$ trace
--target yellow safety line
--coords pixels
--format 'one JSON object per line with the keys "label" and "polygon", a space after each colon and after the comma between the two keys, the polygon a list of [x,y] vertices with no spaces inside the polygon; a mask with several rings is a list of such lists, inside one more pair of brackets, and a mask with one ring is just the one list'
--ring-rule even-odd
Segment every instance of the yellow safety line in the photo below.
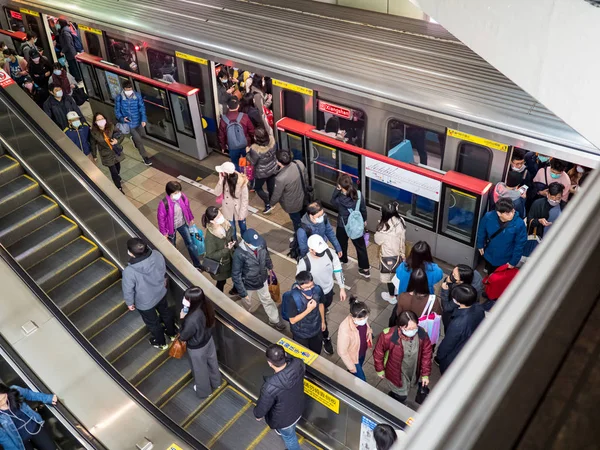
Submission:
{"label": "yellow safety line", "polygon": [[269,426],[266,426],[261,432],[250,444],[246,449],[247,450],[252,450],[264,439],[271,429]]}
{"label": "yellow safety line", "polygon": [[185,427],[199,414],[203,411],[207,409],[225,390],[228,385],[226,381],[223,381],[221,385],[213,392],[205,402],[200,403],[196,409],[190,413],[180,425],[180,426]]}
{"label": "yellow safety line", "polygon": [[[173,383],[169,389],[167,389],[163,395],[166,393],[167,394],[167,398],[170,399],[170,397],[168,394],[171,389],[178,384],[181,383],[192,374],[191,369],[187,372],[174,383]],[[164,400],[162,403],[161,401],[162,397],[157,400],[156,405],[156,406],[161,407],[165,404]],[[156,370],[151,373],[153,373],[157,370],[159,369],[157,368]],[[169,359],[171,358],[167,358],[167,362]],[[186,382],[183,386],[185,386]],[[190,378],[191,379],[194,377]]]}
{"label": "yellow safety line", "polygon": [[82,239],[86,241],[90,244],[95,248],[98,248],[97,244],[86,237],[82,235],[81,237],[80,235],[81,239]]}
{"label": "yellow safety line", "polygon": [[305,439],[304,436],[299,436],[298,441],[299,445],[300,444],[304,443]]}
{"label": "yellow safety line", "polygon": [[23,177],[29,180],[34,182],[36,184],[34,185],[39,185],[38,181],[34,179],[30,176],[28,174],[24,174],[14,179],[16,179],[22,177]]}
{"label": "yellow safety line", "polygon": [[[49,200],[53,203],[54,203],[54,205],[58,207],[58,205],[56,201],[50,197],[44,194],[43,194],[39,196],[45,198]],[[30,201],[32,201],[36,200],[34,199],[32,200]]]}
{"label": "yellow safety line", "polygon": [[249,409],[252,404],[253,403],[249,402],[241,408],[224,426],[224,427],[215,434],[210,441],[206,444],[208,448],[212,447],[216,442],[245,412]]}
{"label": "yellow safety line", "polygon": [[[13,224],[14,225],[10,228],[4,230],[7,234],[11,232],[16,229],[17,226],[21,227],[26,225],[37,219],[37,218],[45,212],[46,212],[58,206],[55,202],[54,205],[53,205],[42,210],[38,210],[35,214],[31,216],[26,220],[22,222]],[[26,203],[27,204],[36,200],[37,199],[34,199]],[[23,204],[21,207],[24,206]]]}
{"label": "yellow safety line", "polygon": [[[90,266],[88,265],[79,270],[75,273],[69,278],[63,281],[51,290],[48,292],[51,292],[61,286],[69,280],[77,275]],[[112,265],[114,270],[110,271],[108,275],[112,274],[113,272],[119,270],[110,262],[101,257],[89,264],[95,264],[95,261],[102,260],[107,262]],[[75,294],[78,296],[82,293],[88,290],[92,286],[88,285],[87,287],[80,291]],[[113,286],[113,285],[119,281],[117,280],[104,290],[97,295],[99,295],[107,289]],[[95,285],[103,281],[104,277],[98,281]]]}
{"label": "yellow safety line", "polygon": [[252,399],[251,399],[245,395],[245,394],[234,387],[230,385],[229,388],[239,395],[245,399],[250,402],[252,402]]}
{"label": "yellow safety line", "polygon": [[[94,248],[92,248],[86,251],[77,258],[73,260],[70,261],[68,265],[66,265],[60,270],[55,273],[55,277],[56,276],[60,274],[66,270],[72,265],[79,262],[80,261],[85,258],[90,254],[96,251],[97,249],[97,245],[96,247],[94,243]],[[41,261],[44,261],[66,247],[66,244],[65,246],[61,248],[54,252],[43,260]],[[81,236],[79,237],[85,239],[85,237]],[[71,279],[73,275],[68,278],[69,279]],[[71,243],[67,244],[68,245]]]}
{"label": "yellow safety line", "polygon": [[[61,217],[72,223],[73,225],[78,226],[77,223],[72,220],[68,217],[66,215],[62,214],[62,215],[58,217]],[[55,218],[54,220],[56,220]]]}

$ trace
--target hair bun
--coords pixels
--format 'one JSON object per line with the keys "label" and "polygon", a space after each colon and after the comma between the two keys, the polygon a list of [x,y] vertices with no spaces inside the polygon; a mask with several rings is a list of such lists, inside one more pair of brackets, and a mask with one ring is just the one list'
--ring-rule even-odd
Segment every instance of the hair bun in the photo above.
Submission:
{"label": "hair bun", "polygon": [[351,295],[348,300],[349,301],[349,305],[353,305],[353,304],[357,303],[358,299],[356,296],[352,295]]}

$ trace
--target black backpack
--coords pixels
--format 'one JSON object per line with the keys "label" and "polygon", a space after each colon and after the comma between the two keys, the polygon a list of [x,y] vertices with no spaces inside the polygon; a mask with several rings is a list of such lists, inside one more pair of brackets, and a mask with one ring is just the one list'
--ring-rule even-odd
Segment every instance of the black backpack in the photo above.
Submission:
{"label": "black backpack", "polygon": [[[288,253],[288,256],[298,261],[300,260],[302,256],[300,252],[300,249],[298,241],[298,236],[296,231],[293,238],[290,242],[289,247],[290,249]],[[300,226],[305,232],[307,236],[307,240],[312,234],[311,228],[301,223]]]}
{"label": "black backpack", "polygon": [[[311,265],[310,260],[308,257],[308,255],[307,255],[303,258],[302,258],[305,264],[306,269],[305,270],[309,272],[311,271]],[[331,252],[330,249],[325,250],[326,254],[329,258],[333,265],[333,257]]]}

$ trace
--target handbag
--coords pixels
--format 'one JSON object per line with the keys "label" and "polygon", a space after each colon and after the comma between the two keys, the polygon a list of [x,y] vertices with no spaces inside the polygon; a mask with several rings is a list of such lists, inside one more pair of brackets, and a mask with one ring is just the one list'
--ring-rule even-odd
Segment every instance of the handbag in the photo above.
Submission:
{"label": "handbag", "polygon": [[117,129],[124,135],[129,135],[130,133],[130,125],[126,123],[124,123],[118,122],[116,125]]}
{"label": "handbag", "polygon": [[215,275],[218,273],[221,267],[222,263],[222,258],[218,261],[208,258],[205,257],[201,262],[202,270],[210,274]]}
{"label": "handbag", "polygon": [[541,242],[541,238],[537,234],[537,227],[533,227],[533,232],[530,231],[533,219],[530,222],[528,229],[528,233],[527,240],[523,248],[523,254],[517,266],[519,269],[526,262],[531,255],[535,249]]}
{"label": "handbag", "polygon": [[274,272],[270,271],[268,278],[268,287],[271,297],[276,304],[280,305],[282,300],[281,297],[280,286],[277,278]]}
{"label": "handbag", "polygon": [[186,352],[187,348],[187,346],[186,342],[179,340],[179,334],[173,342],[169,350],[169,356],[176,359],[181,359]]}
{"label": "handbag", "polygon": [[485,294],[489,300],[497,300],[508,286],[512,280],[518,273],[519,269],[514,266],[512,269],[508,268],[508,263],[499,267],[492,273],[483,279],[484,289]]}
{"label": "handbag", "polygon": [[220,195],[216,197],[215,202],[216,204],[221,205],[222,205],[223,201],[223,194],[220,194]]}
{"label": "handbag", "polygon": [[433,312],[432,311],[434,305],[436,300],[436,295],[430,295],[427,303],[419,319],[419,326],[425,330],[428,334],[432,345],[435,345],[439,339],[440,333],[441,316]]}
{"label": "handbag", "polygon": [[76,87],[76,88],[72,90],[72,97],[75,101],[78,106],[80,106],[84,104],[89,98],[85,91],[81,88],[80,87]]}
{"label": "handbag", "polygon": [[421,383],[419,383],[419,385],[415,400],[416,403],[421,404],[424,402],[428,395],[430,391],[428,387],[429,386],[425,386]]}
{"label": "handbag", "polygon": [[386,257],[380,256],[380,273],[384,274],[388,274],[395,273],[397,268],[401,264],[402,260],[401,256],[390,256]]}

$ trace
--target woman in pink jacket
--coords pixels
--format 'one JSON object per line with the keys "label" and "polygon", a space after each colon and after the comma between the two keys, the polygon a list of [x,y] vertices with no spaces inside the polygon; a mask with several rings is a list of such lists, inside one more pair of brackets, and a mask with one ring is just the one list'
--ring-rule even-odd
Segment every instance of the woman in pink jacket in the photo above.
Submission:
{"label": "woman in pink jacket", "polygon": [[194,219],[187,197],[182,192],[182,187],[180,183],[176,181],[171,181],[166,184],[166,197],[158,204],[157,217],[159,231],[176,246],[176,230],[180,234],[187,248],[194,267],[199,268],[200,264],[197,254],[197,250],[191,238],[190,231],[196,233]]}
{"label": "woman in pink jacket", "polygon": [[369,307],[363,302],[357,301],[356,297],[351,297],[349,301],[350,305],[350,313],[339,326],[338,333],[337,351],[339,355],[349,371],[362,380],[367,381],[362,367],[365,360],[367,349],[372,347],[372,330],[368,323]]}

